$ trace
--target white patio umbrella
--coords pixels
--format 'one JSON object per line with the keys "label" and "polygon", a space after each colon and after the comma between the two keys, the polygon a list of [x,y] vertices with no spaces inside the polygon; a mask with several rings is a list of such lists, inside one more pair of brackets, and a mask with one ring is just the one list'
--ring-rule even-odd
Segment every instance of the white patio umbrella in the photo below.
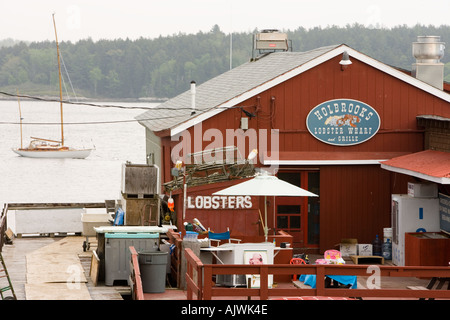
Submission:
{"label": "white patio umbrella", "polygon": [[265,214],[264,232],[266,243],[268,238],[267,217],[267,196],[300,196],[317,197],[318,195],[303,189],[266,173],[262,174],[258,175],[251,179],[216,192],[212,195],[241,195],[260,196],[264,196]]}

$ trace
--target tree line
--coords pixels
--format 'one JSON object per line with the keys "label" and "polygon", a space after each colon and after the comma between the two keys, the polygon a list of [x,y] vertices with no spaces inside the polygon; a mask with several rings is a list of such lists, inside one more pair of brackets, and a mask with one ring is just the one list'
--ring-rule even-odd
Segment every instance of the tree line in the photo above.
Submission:
{"label": "tree line", "polygon": [[[150,97],[159,98],[170,98],[189,89],[190,80],[194,80],[199,84],[251,59],[253,44],[253,36],[258,30],[251,32],[233,33],[230,40],[230,34],[226,34],[216,25],[208,32],[199,32],[195,34],[179,34],[151,39],[141,38],[136,40],[124,39],[94,41],[90,39],[81,40],[75,43],[61,41],[60,48],[63,65],[62,71],[65,86],[69,92],[72,86],[77,95],[89,98],[108,99],[134,99]],[[319,27],[308,29],[300,27],[295,30],[279,30],[287,33],[293,51],[305,51],[328,45],[345,44],[386,64],[409,70],[414,62],[411,48],[418,35],[439,35],[442,42],[447,42],[446,53],[441,62],[450,61],[450,26],[431,26],[417,25],[413,27],[399,26],[392,28],[372,28],[357,24],[342,27],[332,26],[324,28]],[[59,88],[55,42],[50,41],[26,43],[5,39],[0,45],[0,87],[3,91],[14,93],[18,89],[25,94],[55,94]],[[450,82],[450,63],[445,64],[445,80]],[[232,48],[230,57],[230,42]]]}

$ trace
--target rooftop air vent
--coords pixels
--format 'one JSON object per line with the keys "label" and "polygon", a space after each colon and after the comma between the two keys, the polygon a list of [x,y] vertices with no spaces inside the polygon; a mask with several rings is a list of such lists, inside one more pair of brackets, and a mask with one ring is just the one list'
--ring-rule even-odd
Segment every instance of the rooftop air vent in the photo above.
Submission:
{"label": "rooftop air vent", "polygon": [[445,44],[442,42],[440,42],[440,36],[418,36],[417,42],[413,42],[412,47],[412,51],[413,55],[416,59],[416,63],[439,63],[441,58],[444,56]]}
{"label": "rooftop air vent", "polygon": [[412,43],[412,53],[417,62],[412,65],[412,76],[433,86],[439,89],[443,90],[443,84],[444,64],[439,61],[444,55],[445,46],[444,42],[440,42],[440,36],[418,36],[417,41]]}

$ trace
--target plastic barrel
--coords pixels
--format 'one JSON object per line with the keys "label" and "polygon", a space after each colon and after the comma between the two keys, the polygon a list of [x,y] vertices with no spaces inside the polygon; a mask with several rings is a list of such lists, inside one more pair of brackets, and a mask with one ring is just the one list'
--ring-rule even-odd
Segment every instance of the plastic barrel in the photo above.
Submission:
{"label": "plastic barrel", "polygon": [[372,244],[373,246],[373,255],[376,256],[382,256],[382,244],[381,240],[380,240],[378,235],[376,235],[376,237]]}
{"label": "plastic barrel", "polygon": [[145,251],[143,252],[139,252],[138,257],[141,276],[143,289],[143,293],[160,293],[165,292],[166,270],[168,259],[167,257],[168,253],[166,252],[157,251],[155,252]]}
{"label": "plastic barrel", "polygon": [[382,250],[382,256],[387,260],[392,260],[392,245],[390,240],[388,238],[387,241],[383,243]]}

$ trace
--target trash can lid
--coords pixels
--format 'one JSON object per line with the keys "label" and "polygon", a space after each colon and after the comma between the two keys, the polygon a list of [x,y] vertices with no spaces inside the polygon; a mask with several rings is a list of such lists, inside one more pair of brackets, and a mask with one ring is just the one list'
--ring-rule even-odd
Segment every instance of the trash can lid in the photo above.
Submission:
{"label": "trash can lid", "polygon": [[159,234],[157,233],[106,233],[105,236],[105,238],[114,238],[127,239],[131,238],[136,239],[136,238],[143,239],[150,239],[159,238]]}
{"label": "trash can lid", "polygon": [[158,251],[143,250],[139,250],[141,251],[138,251],[138,255],[144,255],[155,256],[159,256],[168,255],[168,252]]}

